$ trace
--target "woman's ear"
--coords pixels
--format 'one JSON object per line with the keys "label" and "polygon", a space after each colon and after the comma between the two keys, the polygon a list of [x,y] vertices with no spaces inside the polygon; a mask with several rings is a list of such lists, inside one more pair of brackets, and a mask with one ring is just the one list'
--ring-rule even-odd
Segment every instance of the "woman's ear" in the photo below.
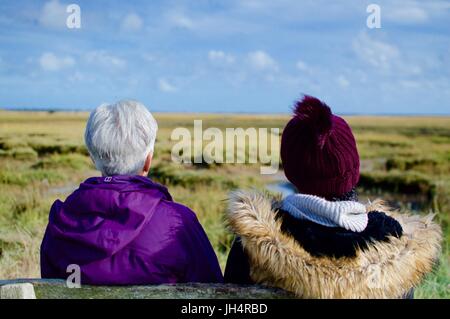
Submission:
{"label": "woman's ear", "polygon": [[146,158],[143,169],[142,174],[142,176],[147,176],[149,172],[151,165],[152,159],[152,155],[150,152]]}

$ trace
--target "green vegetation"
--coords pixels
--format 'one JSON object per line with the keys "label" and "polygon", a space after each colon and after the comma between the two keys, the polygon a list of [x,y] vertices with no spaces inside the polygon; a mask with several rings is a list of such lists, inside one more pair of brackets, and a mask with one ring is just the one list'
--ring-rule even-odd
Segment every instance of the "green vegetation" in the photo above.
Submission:
{"label": "green vegetation", "polygon": [[[63,199],[87,177],[99,175],[94,169],[83,143],[83,133],[88,113],[51,112],[0,112],[0,278],[39,277],[39,247],[47,220],[49,208],[56,198]],[[436,269],[416,291],[416,296],[422,298],[450,298],[450,259],[449,254],[450,232],[450,118],[378,117],[347,117],[355,133],[361,158],[361,173],[360,190],[363,198],[383,197],[403,211],[412,209],[417,214],[433,211],[444,230],[443,255]],[[282,129],[288,116],[260,115],[163,114],[155,114],[160,127],[150,178],[167,185],[174,199],[188,206],[195,211],[215,249],[223,268],[233,237],[226,229],[223,221],[228,194],[231,190],[241,187],[252,187],[263,190],[267,183],[273,183],[278,176],[267,177],[259,174],[259,164],[234,164],[218,165],[205,162],[187,165],[176,164],[171,161],[170,150],[174,142],[170,140],[171,131],[177,127],[192,128],[194,119],[203,119],[203,128],[214,127],[220,128],[275,127]]]}

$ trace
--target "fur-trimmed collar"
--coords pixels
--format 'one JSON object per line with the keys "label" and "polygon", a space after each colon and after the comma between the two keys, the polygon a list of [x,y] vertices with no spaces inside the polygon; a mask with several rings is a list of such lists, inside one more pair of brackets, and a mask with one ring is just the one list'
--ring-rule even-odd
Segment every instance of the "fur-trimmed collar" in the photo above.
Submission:
{"label": "fur-trimmed collar", "polygon": [[275,218],[276,211],[281,204],[277,201],[259,193],[238,191],[231,195],[228,216],[229,227],[241,238],[242,244],[249,258],[251,267],[250,275],[255,282],[284,289],[293,293],[300,298],[398,298],[420,283],[426,273],[430,272],[441,251],[441,228],[432,221],[433,216],[415,216],[393,212],[379,201],[367,206],[367,211],[381,211],[395,218],[403,228],[403,235],[399,238],[391,237],[389,241],[374,243],[364,250],[358,250],[356,257],[333,258],[329,257],[314,257],[302,248],[295,239],[285,234],[280,230],[281,222]]}

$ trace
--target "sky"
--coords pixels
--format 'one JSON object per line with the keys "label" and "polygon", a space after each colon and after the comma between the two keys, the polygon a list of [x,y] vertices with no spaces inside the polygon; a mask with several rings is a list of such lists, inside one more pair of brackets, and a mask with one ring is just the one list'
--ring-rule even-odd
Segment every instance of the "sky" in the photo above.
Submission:
{"label": "sky", "polygon": [[[45,1],[27,0],[0,0],[0,108],[91,109],[103,103],[110,103],[123,99],[135,99],[141,101],[152,111],[183,112],[206,112],[283,113],[291,111],[294,101],[304,94],[313,95],[325,101],[337,114],[450,114],[450,1],[379,1],[350,0],[344,1],[310,0],[223,0],[169,1],[55,0]],[[81,28],[67,28],[67,6],[73,3],[80,7]],[[368,17],[367,6],[373,3],[380,7],[381,28],[368,28],[366,21]]]}

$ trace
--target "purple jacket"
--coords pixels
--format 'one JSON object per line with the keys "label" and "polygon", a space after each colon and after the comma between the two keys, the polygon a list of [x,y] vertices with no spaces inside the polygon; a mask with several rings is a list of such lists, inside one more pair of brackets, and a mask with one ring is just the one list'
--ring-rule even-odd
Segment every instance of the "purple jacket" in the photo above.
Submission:
{"label": "purple jacket", "polygon": [[76,264],[81,267],[81,284],[109,285],[153,284],[187,282],[222,282],[223,278],[217,258],[209,241],[195,214],[188,208],[173,201],[166,188],[145,177],[137,176],[90,177],[63,202],[56,200],[51,209],[48,224],[41,247],[41,277],[46,278],[67,278],[71,273],[66,272],[68,264]]}

